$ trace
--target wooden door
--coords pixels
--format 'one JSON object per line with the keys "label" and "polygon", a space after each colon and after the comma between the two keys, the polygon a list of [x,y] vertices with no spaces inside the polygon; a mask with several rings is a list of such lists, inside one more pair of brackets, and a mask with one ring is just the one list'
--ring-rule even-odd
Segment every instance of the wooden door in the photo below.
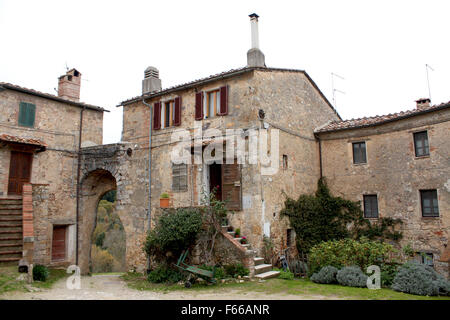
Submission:
{"label": "wooden door", "polygon": [[10,168],[9,173],[8,190],[8,194],[16,194],[21,195],[24,183],[30,182],[32,164],[32,160],[33,154],[25,152],[11,151]]}
{"label": "wooden door", "polygon": [[54,226],[53,230],[52,251],[52,261],[58,261],[65,260],[66,256],[66,226]]}
{"label": "wooden door", "polygon": [[232,210],[241,210],[242,197],[241,192],[241,169],[239,164],[235,163],[233,164],[222,164],[222,200],[226,202],[227,209]]}

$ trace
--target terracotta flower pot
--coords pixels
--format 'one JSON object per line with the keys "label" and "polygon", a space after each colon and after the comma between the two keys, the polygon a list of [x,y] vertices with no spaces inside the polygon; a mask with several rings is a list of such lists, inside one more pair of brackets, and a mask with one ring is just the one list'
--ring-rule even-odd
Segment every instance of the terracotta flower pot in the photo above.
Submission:
{"label": "terracotta flower pot", "polygon": [[160,207],[163,208],[168,208],[169,206],[169,198],[160,198]]}

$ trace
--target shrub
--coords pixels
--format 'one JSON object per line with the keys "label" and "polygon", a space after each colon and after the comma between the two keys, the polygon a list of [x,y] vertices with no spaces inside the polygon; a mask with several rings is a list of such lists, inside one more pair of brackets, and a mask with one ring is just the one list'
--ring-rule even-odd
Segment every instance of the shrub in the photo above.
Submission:
{"label": "shrub", "polygon": [[48,279],[49,275],[49,271],[47,267],[42,265],[41,265],[38,264],[33,267],[33,280],[36,281],[40,281],[44,282]]}
{"label": "shrub", "polygon": [[112,272],[117,264],[117,262],[111,254],[106,250],[104,250],[100,248],[95,245],[91,245],[91,259],[92,263],[91,266],[91,270],[93,273],[104,272]]}
{"label": "shrub", "polygon": [[[224,268],[216,266],[215,273],[215,279],[224,279],[225,277],[225,272]],[[198,267],[201,269],[207,270],[209,271],[213,271],[213,266],[206,265],[202,265]]]}
{"label": "shrub", "polygon": [[240,228],[237,228],[235,231],[235,236],[240,236]]}
{"label": "shrub", "polygon": [[392,289],[397,291],[419,295],[448,295],[450,292],[450,282],[445,279],[430,267],[415,261],[409,261],[400,267],[397,274],[394,279]]}
{"label": "shrub", "polygon": [[249,275],[249,270],[242,265],[243,264],[237,263],[239,264],[232,264],[224,266],[225,272],[227,275],[232,277],[245,276]]}
{"label": "shrub", "polygon": [[389,287],[391,286],[396,275],[398,271],[399,264],[397,263],[388,263],[381,265],[381,285],[385,287]]}
{"label": "shrub", "polygon": [[278,278],[286,280],[293,280],[294,278],[294,274],[288,270],[289,271],[285,271],[281,269],[282,270],[277,270],[281,273],[280,274]]}
{"label": "shrub", "polygon": [[289,263],[289,270],[294,273],[295,276],[306,275],[308,272],[308,267],[307,263],[301,260],[290,260]]}
{"label": "shrub", "polygon": [[179,271],[171,268],[166,265],[160,265],[148,274],[147,279],[149,282],[156,283],[175,283],[181,281],[185,279],[185,275]]}
{"label": "shrub", "polygon": [[160,198],[163,199],[168,199],[169,198],[169,194],[165,192],[161,194]]}
{"label": "shrub", "polygon": [[202,214],[198,209],[192,208],[181,208],[162,215],[159,219],[154,229],[151,230],[147,237],[144,250],[149,254],[165,258],[168,251],[173,253],[174,258],[177,258],[182,251],[192,245],[195,241],[196,237],[202,226]]}
{"label": "shrub", "polygon": [[319,272],[312,275],[310,279],[314,282],[317,283],[328,284],[337,283],[336,274],[337,276],[338,270],[338,269],[332,266],[326,266],[322,268],[321,268]]}
{"label": "shrub", "polygon": [[337,280],[339,284],[346,286],[357,287],[366,287],[367,285],[367,280],[368,276],[364,274],[358,266],[352,266],[348,267],[345,267],[338,271],[336,277]]}
{"label": "shrub", "polygon": [[389,261],[394,249],[392,245],[376,241],[371,241],[364,237],[359,240],[347,239],[335,240],[323,242],[313,247],[310,252],[309,257],[309,275],[318,272],[323,266],[333,266],[339,269],[345,266],[350,266],[354,265],[359,266],[362,270],[366,270],[369,265],[381,265]]}

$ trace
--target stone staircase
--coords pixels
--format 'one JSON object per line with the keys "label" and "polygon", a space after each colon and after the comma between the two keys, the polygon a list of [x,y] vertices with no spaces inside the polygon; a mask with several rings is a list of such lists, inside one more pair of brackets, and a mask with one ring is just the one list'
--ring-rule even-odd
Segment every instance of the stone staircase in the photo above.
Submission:
{"label": "stone staircase", "polygon": [[22,197],[10,198],[0,198],[0,266],[17,265],[19,261],[22,257],[23,243],[22,211]]}
{"label": "stone staircase", "polygon": [[[281,273],[278,271],[272,271],[273,265],[264,263],[264,258],[260,257],[253,257],[254,271],[254,276],[259,279],[263,280],[277,277]],[[229,236],[227,238],[234,242],[235,242],[235,246],[239,246],[244,248],[246,255],[253,255],[253,256],[257,253],[256,250],[252,250],[250,243],[242,244],[241,241],[244,237],[235,237],[236,232],[232,228],[231,226],[222,226],[222,231]]]}

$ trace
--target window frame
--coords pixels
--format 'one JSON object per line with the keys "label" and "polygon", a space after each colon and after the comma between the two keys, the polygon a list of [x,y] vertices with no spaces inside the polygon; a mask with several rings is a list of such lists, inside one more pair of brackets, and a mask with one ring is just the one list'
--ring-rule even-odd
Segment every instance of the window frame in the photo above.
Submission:
{"label": "window frame", "polygon": [[[437,189],[422,189],[424,190],[419,190],[420,196],[421,212],[422,218],[438,218],[440,217],[439,206],[438,196]],[[426,194],[427,193],[431,193],[436,196],[435,197],[431,198],[432,202],[436,199],[437,207],[436,205],[437,210],[435,213],[434,209],[435,209],[434,205],[430,205],[431,213],[432,214],[426,215],[425,216],[424,207],[424,194]]]}
{"label": "window frame", "polygon": [[[353,164],[359,165],[362,164],[367,164],[367,145],[366,141],[354,141],[356,142],[352,142],[352,148]],[[358,162],[356,162],[355,151],[355,145],[362,145],[363,143],[364,145],[364,161]],[[359,150],[361,150],[361,147],[359,146]]]}
{"label": "window frame", "polygon": [[[204,104],[203,109],[204,115],[204,119],[209,119],[217,117],[219,115],[220,107],[220,88],[215,88],[215,89],[204,91],[205,92],[204,97]],[[209,95],[214,94],[213,114],[211,117],[210,110],[210,102],[211,100]]]}
{"label": "window frame", "polygon": [[[177,164],[173,163],[172,164],[172,191],[175,192],[184,192],[188,191],[188,167],[186,163]],[[185,179],[185,183],[181,185],[181,177],[185,177],[183,176],[187,177]],[[178,188],[175,188],[176,182],[175,184],[175,179],[179,179],[178,184]],[[178,175],[174,175],[176,170],[179,170]]]}
{"label": "window frame", "polygon": [[[34,128],[36,120],[36,106],[35,104],[21,101],[19,104],[18,122],[18,126],[32,128]],[[29,124],[30,113],[32,109],[32,122],[33,123]],[[25,119],[22,119],[22,114]]]}
{"label": "window frame", "polygon": [[[369,219],[379,219],[380,213],[379,215],[378,196],[377,194],[366,194],[364,195],[363,196],[363,214],[364,218]],[[370,215],[367,214],[366,198],[367,199],[374,199],[376,200],[375,205],[376,203],[376,216],[373,216],[373,211],[374,211],[372,207],[373,203],[370,203]]]}
{"label": "window frame", "polygon": [[[163,129],[168,128],[173,126],[174,119],[175,115],[175,99],[169,99],[171,100],[166,100],[161,102],[161,109],[160,113],[161,129]],[[169,106],[169,123],[170,124],[166,125],[166,116],[167,106]]]}
{"label": "window frame", "polygon": [[[428,130],[422,130],[424,131],[413,132],[413,138],[414,150],[414,154],[416,158],[427,157],[431,156],[430,155],[430,145],[428,135]],[[418,150],[417,146],[416,141],[419,141],[418,139],[416,139],[419,135],[423,135],[424,134],[426,139],[419,140],[422,141],[423,143],[422,149],[426,150],[424,154],[418,154]],[[425,144],[426,141],[426,146]]]}

